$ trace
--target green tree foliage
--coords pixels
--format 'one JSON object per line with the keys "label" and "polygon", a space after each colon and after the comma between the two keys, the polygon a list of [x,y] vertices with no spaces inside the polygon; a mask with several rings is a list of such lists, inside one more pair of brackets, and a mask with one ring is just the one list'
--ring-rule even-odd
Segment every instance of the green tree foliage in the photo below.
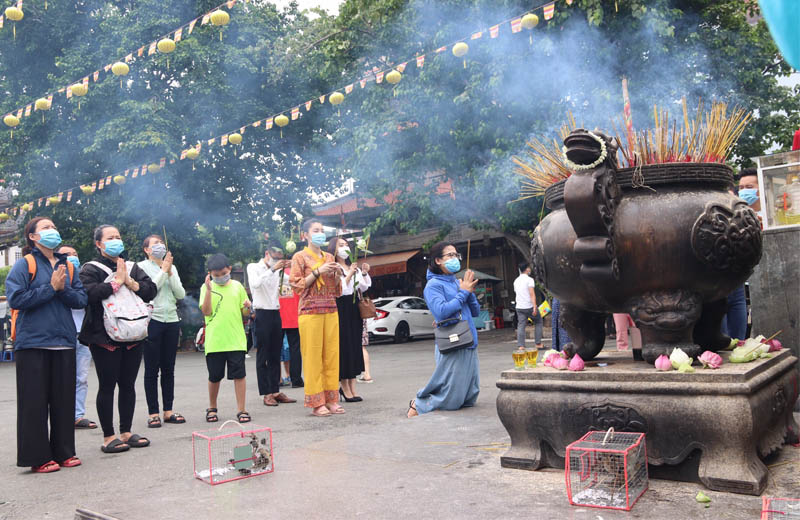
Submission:
{"label": "green tree foliage", "polygon": [[[468,36],[474,31],[529,10],[530,2],[503,0],[438,1],[346,0],[334,25],[337,29],[319,50],[338,66],[348,64],[348,72],[365,72],[427,51],[424,68],[419,70],[410,62],[404,79],[395,87],[380,85],[347,102],[347,111],[327,121],[338,145],[347,149],[345,172],[357,179],[360,190],[382,197],[399,189],[408,191],[373,226],[395,223],[409,230],[452,222],[469,222],[511,230],[533,228],[542,209],[539,199],[508,204],[518,196],[518,181],[512,173],[510,156],[524,151],[526,137],[553,138],[570,110],[585,127],[612,130],[611,118],[622,115],[621,77],[629,77],[634,124],[641,129],[651,125],[654,103],[680,116],[680,100],[685,95],[692,107],[700,100],[722,99],[754,111],[755,118],[734,152],[734,162],[741,164],[775,146],[786,147],[800,122],[800,91],[779,85],[778,80],[792,71],[780,56],[763,21],[750,25],[747,16],[759,14],[756,2],[696,0],[577,0],[569,7],[558,1],[554,19],[545,24],[539,11],[540,25],[532,31],[513,35],[506,23],[497,39],[470,40],[465,65],[448,51],[437,56],[430,50]],[[439,178],[453,179],[454,198],[433,193]]]}
{"label": "green tree foliage", "polygon": [[[94,254],[90,230],[100,222],[119,225],[129,250],[138,251],[141,238],[165,228],[179,268],[195,284],[201,283],[203,254],[222,250],[238,261],[258,256],[262,231],[286,237],[301,215],[310,213],[311,194],[331,194],[348,179],[356,178],[359,195],[396,198],[372,227],[391,225],[410,230],[464,222],[511,231],[532,229],[542,211],[541,200],[514,201],[519,190],[509,157],[524,151],[528,136],[552,138],[570,110],[581,125],[612,130],[609,118],[621,113],[620,78],[629,77],[635,126],[649,126],[654,103],[675,110],[681,98],[726,99],[751,109],[757,117],[736,148],[735,161],[742,164],[773,147],[788,147],[792,129],[800,125],[800,92],[778,84],[791,71],[776,49],[763,22],[748,24],[748,15],[757,15],[757,4],[738,0],[577,0],[569,7],[558,1],[554,20],[514,35],[505,23],[497,39],[467,40],[471,48],[464,59],[431,51],[531,9],[523,0],[345,0],[337,16],[299,12],[295,4],[282,11],[265,1],[238,2],[219,42],[219,28],[198,25],[173,54],[136,58],[123,82],[107,74],[80,100],[59,98],[42,123],[39,114],[24,120],[11,140],[6,131],[0,141],[0,174],[24,202],[162,158],[175,159],[190,145],[205,143],[194,170],[189,160],[179,161],[154,174],[87,196],[74,192],[79,201],[32,211],[53,216],[66,240],[75,243],[84,260]],[[205,0],[50,1],[47,12],[38,1],[25,2],[26,17],[13,41],[9,30],[0,30],[0,110],[2,114],[113,62],[215,5]],[[293,107],[310,98],[315,107],[285,129],[282,140],[277,129],[246,128],[243,145],[207,148],[205,140]],[[356,81],[367,73],[394,65],[423,52],[427,54],[423,69],[410,62],[399,85],[373,84],[362,90]],[[317,104],[319,95],[354,82],[355,88],[338,110]]]}
{"label": "green tree foliage", "polygon": [[[165,228],[179,268],[195,274],[194,284],[200,284],[204,254],[221,250],[234,259],[245,260],[260,255],[259,238],[264,231],[275,234],[296,224],[297,215],[308,211],[310,189],[338,185],[328,179],[325,165],[312,164],[306,152],[316,140],[320,126],[313,111],[292,122],[281,140],[278,129],[246,128],[242,145],[206,147],[206,140],[294,106],[324,88],[320,75],[298,60],[287,59],[286,37],[313,24],[294,4],[282,11],[265,2],[239,3],[231,10],[231,21],[219,39],[220,28],[198,23],[190,37],[186,31],[173,54],[136,57],[123,81],[107,73],[98,84],[90,81],[88,95],[80,99],[58,96],[43,123],[39,114],[24,119],[11,140],[5,131],[0,146],[2,176],[19,191],[18,201],[30,200],[163,158],[178,159],[182,150],[201,141],[204,145],[194,171],[190,160],[179,161],[141,179],[129,179],[125,186],[112,185],[88,197],[75,190],[79,202],[35,209],[31,214],[52,215],[66,241],[75,242],[84,260],[94,255],[91,230],[101,222],[119,225],[128,249],[141,257],[140,239]],[[25,2],[25,23],[20,23],[15,42],[8,30],[0,31],[0,114],[118,60],[218,4],[210,1],[81,1],[51,0],[46,12],[41,2]]]}

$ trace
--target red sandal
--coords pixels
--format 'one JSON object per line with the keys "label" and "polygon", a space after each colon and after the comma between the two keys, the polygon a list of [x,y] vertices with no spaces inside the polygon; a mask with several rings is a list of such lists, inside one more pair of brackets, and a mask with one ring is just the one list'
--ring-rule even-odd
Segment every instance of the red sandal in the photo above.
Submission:
{"label": "red sandal", "polygon": [[77,456],[74,456],[58,464],[62,467],[67,467],[69,468],[79,466],[83,463],[81,461]]}
{"label": "red sandal", "polygon": [[49,473],[61,470],[59,464],[52,460],[40,466],[34,466],[31,468],[32,472],[37,473]]}

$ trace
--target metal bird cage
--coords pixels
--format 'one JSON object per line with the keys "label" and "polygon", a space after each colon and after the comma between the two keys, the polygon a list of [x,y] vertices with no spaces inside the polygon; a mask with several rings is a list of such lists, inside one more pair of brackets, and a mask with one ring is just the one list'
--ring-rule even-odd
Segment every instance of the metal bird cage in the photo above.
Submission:
{"label": "metal bird cage", "polygon": [[796,520],[800,519],[800,499],[788,498],[762,497],[762,503],[761,520],[775,520],[779,519],[786,520]]}
{"label": "metal bird cage", "polygon": [[575,505],[630,511],[637,500],[648,488],[647,456],[644,433],[615,432],[612,428],[607,431],[591,431],[578,440],[569,445],[566,450],[566,479],[567,491],[570,504]]}
{"label": "metal bird cage", "polygon": [[[271,428],[248,424],[243,425],[235,421],[227,421],[218,428],[192,433],[194,477],[213,485],[270,473],[274,471],[272,432]],[[241,430],[233,432],[222,432],[223,428],[230,423],[238,425]]]}

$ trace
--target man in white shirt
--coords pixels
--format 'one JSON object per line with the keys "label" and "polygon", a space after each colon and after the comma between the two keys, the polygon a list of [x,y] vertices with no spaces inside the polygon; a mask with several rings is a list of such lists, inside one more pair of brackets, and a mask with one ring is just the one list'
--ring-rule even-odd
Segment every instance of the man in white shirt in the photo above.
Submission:
{"label": "man in white shirt", "polygon": [[530,265],[523,261],[519,266],[520,275],[514,282],[514,287],[516,299],[516,310],[518,322],[517,327],[517,337],[518,347],[525,348],[525,329],[529,318],[532,318],[535,326],[535,340],[536,348],[542,348],[542,318],[538,311],[535,293],[535,282],[530,276],[531,270]]}
{"label": "man in white shirt", "polygon": [[[263,404],[267,406],[276,406],[280,403],[295,403],[296,399],[292,399],[279,391],[281,376],[281,353],[283,341],[283,333],[279,302],[280,274],[289,262],[283,259],[283,250],[276,244],[269,247],[260,261],[247,266],[248,281],[252,296],[252,300],[256,315],[255,319],[257,351],[256,359],[259,394],[263,396]],[[282,282],[287,285],[288,280]]]}

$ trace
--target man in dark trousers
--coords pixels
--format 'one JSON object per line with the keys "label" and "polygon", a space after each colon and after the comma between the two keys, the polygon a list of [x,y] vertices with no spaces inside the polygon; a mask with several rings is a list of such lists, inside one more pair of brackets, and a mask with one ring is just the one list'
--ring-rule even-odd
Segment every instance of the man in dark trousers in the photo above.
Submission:
{"label": "man in dark trousers", "polygon": [[253,299],[253,307],[256,313],[256,336],[257,352],[256,359],[259,394],[263,396],[263,404],[267,406],[276,406],[280,403],[293,403],[297,402],[279,391],[281,376],[280,356],[283,342],[283,331],[280,313],[279,296],[280,274],[289,263],[283,259],[283,252],[281,248],[275,245],[269,247],[260,261],[247,266],[248,281]]}

